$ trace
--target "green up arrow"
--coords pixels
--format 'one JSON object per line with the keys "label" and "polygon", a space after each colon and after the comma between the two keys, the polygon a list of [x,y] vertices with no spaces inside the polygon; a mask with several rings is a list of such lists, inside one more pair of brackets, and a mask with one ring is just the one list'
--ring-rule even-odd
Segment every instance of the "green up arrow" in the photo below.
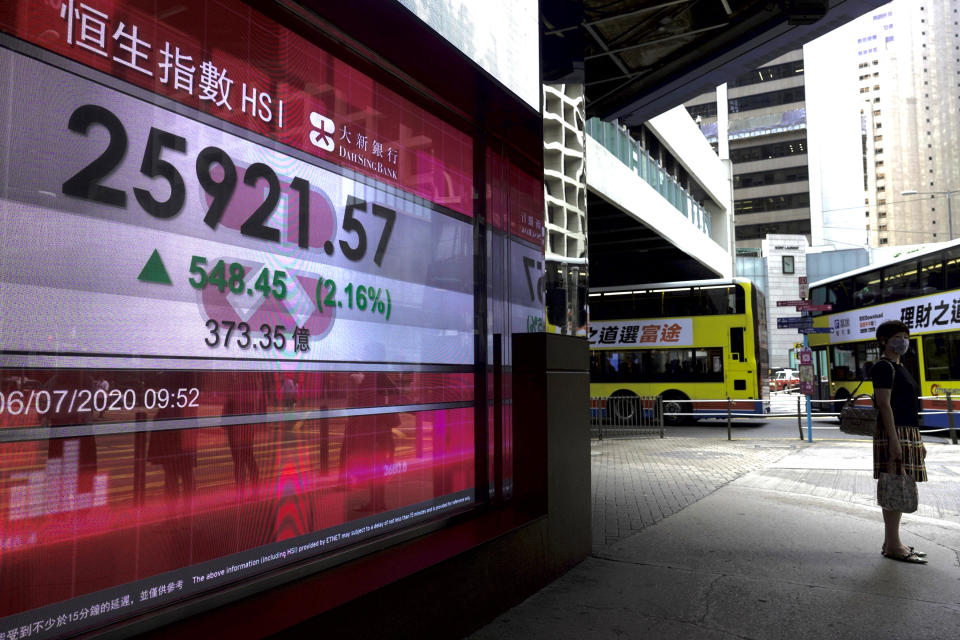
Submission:
{"label": "green up arrow", "polygon": [[172,285],[172,282],[157,249],[155,249],[138,276],[138,280],[145,282],[149,282]]}

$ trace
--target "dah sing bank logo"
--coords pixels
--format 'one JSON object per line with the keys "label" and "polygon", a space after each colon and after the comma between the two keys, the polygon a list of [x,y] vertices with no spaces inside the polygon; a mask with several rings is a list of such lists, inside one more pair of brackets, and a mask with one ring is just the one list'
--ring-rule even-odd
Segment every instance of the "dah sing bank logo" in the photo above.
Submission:
{"label": "dah sing bank logo", "polygon": [[310,143],[327,152],[336,152],[338,156],[365,169],[398,181],[397,167],[400,153],[391,146],[385,146],[383,142],[371,138],[357,129],[344,125],[339,130],[335,122],[331,119],[318,112],[310,112],[310,122],[314,129],[309,132]]}
{"label": "dah sing bank logo", "polygon": [[310,131],[310,140],[312,144],[328,152],[332,152],[336,146],[332,135],[325,135],[334,133],[336,129],[334,121],[316,112],[311,112],[310,117],[311,125],[317,129]]}

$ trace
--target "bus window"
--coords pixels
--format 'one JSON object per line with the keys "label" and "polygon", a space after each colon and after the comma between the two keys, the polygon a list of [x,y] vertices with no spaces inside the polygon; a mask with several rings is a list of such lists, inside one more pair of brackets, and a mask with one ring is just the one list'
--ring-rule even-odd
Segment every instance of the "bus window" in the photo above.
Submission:
{"label": "bus window", "polygon": [[[814,305],[822,305],[828,303],[827,296],[829,289],[823,286],[815,287],[810,290],[811,302]],[[831,299],[829,303],[833,302]]]}
{"label": "bus window", "polygon": [[948,334],[937,334],[923,336],[923,351],[925,376],[928,381],[946,381],[960,379],[960,335],[953,333]]}
{"label": "bus window", "polygon": [[633,300],[633,308],[631,315],[623,316],[610,316],[611,318],[624,317],[649,318],[662,317],[662,293],[648,292],[637,294]]}
{"label": "bus window", "polygon": [[722,348],[702,348],[698,349],[642,349],[620,350],[594,350],[591,354],[591,382],[598,383],[681,382],[723,382]]}
{"label": "bus window", "polygon": [[828,285],[830,290],[830,295],[833,299],[833,312],[844,311],[848,310],[852,308],[852,300],[851,289],[853,285],[853,278],[847,278]]}
{"label": "bus window", "polygon": [[881,277],[880,270],[874,270],[854,277],[854,304],[857,306],[867,306],[877,304],[881,301]]}
{"label": "bus window", "polygon": [[728,313],[733,313],[740,314],[745,313],[745,293],[743,287],[739,285],[735,285],[729,293],[729,297],[728,300],[730,304],[728,308]]}
{"label": "bus window", "polygon": [[697,310],[690,305],[694,297],[689,289],[679,289],[678,290],[668,291],[663,293],[663,313],[664,317],[672,317],[693,315]]}
{"label": "bus window", "polygon": [[960,288],[960,247],[955,247],[948,251],[945,255],[944,271],[945,287],[947,290]]}
{"label": "bus window", "polygon": [[883,278],[883,302],[888,302],[900,300],[917,295],[918,287],[918,262],[912,261],[884,269]]}
{"label": "bus window", "polygon": [[848,345],[831,347],[832,355],[832,361],[831,380],[838,381],[856,380],[857,369],[855,356],[852,347]]}
{"label": "bus window", "polygon": [[[814,287],[809,290],[809,294],[812,304],[817,305],[821,305],[830,304],[835,311],[837,309],[835,293],[830,285],[821,285],[823,286]],[[813,311],[812,315],[816,317],[830,312],[818,311]]]}
{"label": "bus window", "polygon": [[854,354],[858,379],[865,379],[869,377],[873,364],[879,360],[880,356],[879,345],[874,341],[864,343],[857,343],[854,350]]}
{"label": "bus window", "polygon": [[698,315],[715,315],[725,313],[726,309],[725,291],[723,289],[708,288],[700,290],[697,297]]}
{"label": "bus window", "polygon": [[649,359],[645,358],[643,374],[645,379],[652,381],[689,382],[719,382],[723,380],[722,366],[720,362],[722,349],[717,348],[693,349],[656,350],[652,352],[644,351],[645,356],[649,354]]}
{"label": "bus window", "polygon": [[923,295],[934,293],[942,290],[944,282],[942,256],[938,254],[933,257],[920,260],[920,294]]}
{"label": "bus window", "polygon": [[730,341],[731,357],[735,360],[742,361],[745,359],[744,354],[744,328],[734,327],[730,329]]}

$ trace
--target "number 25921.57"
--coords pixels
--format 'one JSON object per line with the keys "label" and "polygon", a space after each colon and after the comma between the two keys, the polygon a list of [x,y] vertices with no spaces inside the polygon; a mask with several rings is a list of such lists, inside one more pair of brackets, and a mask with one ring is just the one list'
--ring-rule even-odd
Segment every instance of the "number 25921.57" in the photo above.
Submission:
{"label": "number 25921.57", "polygon": [[[111,206],[126,208],[127,192],[102,183],[122,162],[128,149],[127,131],[116,115],[104,107],[88,104],[73,110],[68,123],[68,130],[86,136],[93,125],[103,126],[109,134],[108,146],[98,157],[63,183],[63,194]],[[186,186],[183,177],[175,166],[161,157],[164,150],[187,154],[187,139],[170,132],[151,126],[140,167],[141,173],[150,178],[160,178],[168,183],[170,194],[165,200],[160,201],[147,189],[133,187],[133,195],[145,212],[159,219],[169,219],[180,213],[185,202]],[[217,228],[237,186],[238,170],[230,155],[218,147],[208,146],[198,153],[195,164],[197,180],[211,200],[203,221],[213,229]],[[281,231],[267,223],[276,208],[283,190],[276,172],[267,164],[256,162],[245,169],[243,183],[254,188],[262,179],[269,188],[262,202],[240,227],[240,234],[276,243],[281,241]],[[366,228],[354,213],[367,210],[367,202],[349,195],[342,220],[343,232],[354,235],[352,244],[346,240],[339,241],[340,252],[350,261],[360,261],[365,257],[368,245]],[[307,180],[296,176],[289,183],[289,189],[298,196],[298,246],[309,250],[310,200],[311,185]],[[373,258],[375,265],[381,266],[396,219],[396,211],[374,203],[371,209],[373,216],[383,219],[384,225]],[[330,255],[335,250],[332,242],[326,241],[323,250]],[[217,181],[212,170],[214,164],[219,166],[222,177]]]}

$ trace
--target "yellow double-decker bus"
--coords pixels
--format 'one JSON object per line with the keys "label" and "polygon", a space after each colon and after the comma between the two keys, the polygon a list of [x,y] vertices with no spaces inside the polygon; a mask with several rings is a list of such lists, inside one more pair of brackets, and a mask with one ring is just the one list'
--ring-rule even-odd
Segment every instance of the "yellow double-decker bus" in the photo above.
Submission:
{"label": "yellow double-decker bus", "polygon": [[[730,408],[737,413],[762,414],[769,410],[767,378],[768,374],[766,306],[763,294],[747,279],[724,279],[648,284],[637,286],[590,289],[591,396],[607,398],[656,397],[662,399],[664,419],[672,425],[707,414],[717,415],[728,410],[727,398],[731,398]],[[635,403],[617,402],[611,404],[611,411],[632,411]],[[623,420],[631,416],[614,416]]]}
{"label": "yellow double-decker bus", "polygon": [[902,358],[903,363],[920,384],[924,410],[935,412],[923,415],[923,426],[937,428],[947,426],[946,395],[960,396],[960,241],[934,250],[914,252],[886,264],[868,266],[810,284],[809,298],[812,305],[833,305],[829,312],[814,312],[814,327],[830,331],[808,336],[821,379],[827,379],[819,391],[821,399],[835,401],[822,406],[837,411],[854,390],[860,379],[866,380],[856,393],[874,394],[869,375],[870,369],[880,356],[875,340],[876,328],[886,320],[903,321],[911,332],[910,349]]}

